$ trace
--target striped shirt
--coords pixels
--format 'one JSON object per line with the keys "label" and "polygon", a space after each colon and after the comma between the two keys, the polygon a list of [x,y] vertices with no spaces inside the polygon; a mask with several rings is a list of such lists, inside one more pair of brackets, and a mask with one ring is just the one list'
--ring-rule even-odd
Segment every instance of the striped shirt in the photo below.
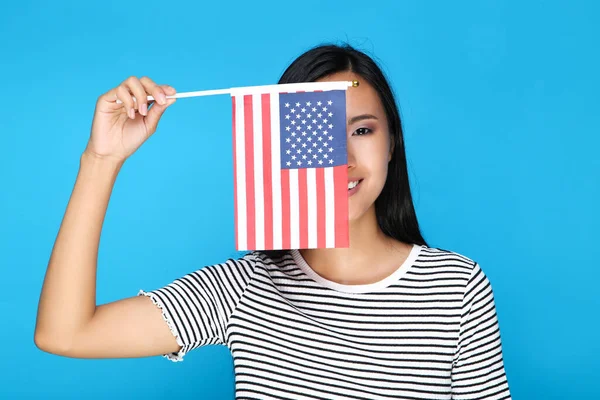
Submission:
{"label": "striped shirt", "polygon": [[362,285],[344,285],[323,278],[311,269],[297,250],[286,252],[275,260],[260,252],[252,252],[238,259],[202,268],[156,290],[137,294],[148,296],[162,311],[162,315],[181,348],[179,352],[163,355],[172,361],[181,361],[186,353],[202,345],[215,344],[227,345],[233,357],[236,399],[510,399],[510,394],[503,361],[500,335],[492,289],[487,278],[477,263],[458,253],[414,244],[408,257],[396,271],[379,282]]}

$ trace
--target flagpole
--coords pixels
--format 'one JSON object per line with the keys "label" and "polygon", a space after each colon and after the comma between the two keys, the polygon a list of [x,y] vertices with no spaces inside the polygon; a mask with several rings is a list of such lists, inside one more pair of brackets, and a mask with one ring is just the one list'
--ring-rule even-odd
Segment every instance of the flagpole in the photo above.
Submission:
{"label": "flagpole", "polygon": [[[247,87],[241,87],[226,89],[208,90],[177,93],[171,96],[166,96],[167,99],[206,96],[214,95],[231,94],[238,92],[247,94],[253,92],[262,93],[278,91],[279,92],[293,91],[310,90],[344,90],[348,87],[358,87],[360,83],[356,80],[351,81],[319,82],[309,82],[259,86]],[[155,97],[148,95],[146,101],[153,101]],[[122,104],[121,100],[117,99],[116,104]],[[133,97],[134,102],[137,101],[135,97]]]}

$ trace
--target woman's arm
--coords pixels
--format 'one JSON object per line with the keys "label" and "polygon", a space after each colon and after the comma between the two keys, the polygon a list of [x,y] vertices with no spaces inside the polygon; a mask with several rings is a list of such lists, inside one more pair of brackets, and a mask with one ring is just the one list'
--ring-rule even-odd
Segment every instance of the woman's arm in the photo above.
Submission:
{"label": "woman's arm", "polygon": [[[173,95],[175,90],[166,86],[160,87],[147,78],[139,79],[132,77],[99,98],[96,107],[90,141],[80,160],[80,166],[75,185],[57,236],[49,262],[40,297],[34,340],[37,346],[44,351],[72,357],[136,357],[162,354],[178,350],[179,346],[162,317],[160,310],[146,297],[133,297],[96,307],[96,277],[98,249],[101,231],[108,204],[118,173],[125,161],[154,132],[162,114],[175,100],[167,100],[164,94]],[[147,94],[151,94],[158,101],[149,110],[146,101]],[[140,100],[134,103],[133,96]]]}

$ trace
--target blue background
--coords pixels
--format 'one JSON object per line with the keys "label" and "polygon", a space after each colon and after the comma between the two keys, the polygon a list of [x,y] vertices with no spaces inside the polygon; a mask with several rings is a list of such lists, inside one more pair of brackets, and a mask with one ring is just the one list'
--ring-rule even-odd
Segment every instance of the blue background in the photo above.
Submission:
{"label": "blue background", "polygon": [[[184,91],[275,83],[287,65],[303,51],[324,41],[346,41],[376,56],[390,76],[401,108],[416,209],[428,244],[462,253],[479,262],[494,286],[509,383],[515,399],[598,399],[600,372],[598,264],[600,156],[599,4],[594,1],[496,1],[430,2],[408,1],[368,2],[167,2],[150,0],[143,2],[4,2],[0,9],[0,71],[3,79],[0,100],[0,217],[1,317],[0,398],[146,399],[173,398],[233,398],[232,362],[226,347],[210,346],[190,353],[182,364],[157,357],[113,360],[76,360],[43,353],[34,346],[33,336],[38,300],[47,262],[78,171],[79,157],[87,143],[96,98],[131,75],[146,76]],[[190,271],[234,255],[231,129],[231,99],[227,96],[181,99],[165,114],[158,131],[122,168],[111,199],[100,244],[97,299],[99,304],[135,295],[139,289],[155,289]]]}

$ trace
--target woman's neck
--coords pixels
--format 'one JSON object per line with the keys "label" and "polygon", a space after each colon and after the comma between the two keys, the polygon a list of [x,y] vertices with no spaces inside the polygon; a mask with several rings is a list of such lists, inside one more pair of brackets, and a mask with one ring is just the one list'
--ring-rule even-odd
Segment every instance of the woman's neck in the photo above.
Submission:
{"label": "woman's neck", "polygon": [[343,284],[366,284],[375,282],[391,274],[409,254],[412,246],[398,241],[385,235],[381,230],[376,219],[374,208],[373,206],[360,219],[350,222],[350,248],[324,249],[306,249],[300,250],[301,255],[310,267],[321,276],[329,280]]}

